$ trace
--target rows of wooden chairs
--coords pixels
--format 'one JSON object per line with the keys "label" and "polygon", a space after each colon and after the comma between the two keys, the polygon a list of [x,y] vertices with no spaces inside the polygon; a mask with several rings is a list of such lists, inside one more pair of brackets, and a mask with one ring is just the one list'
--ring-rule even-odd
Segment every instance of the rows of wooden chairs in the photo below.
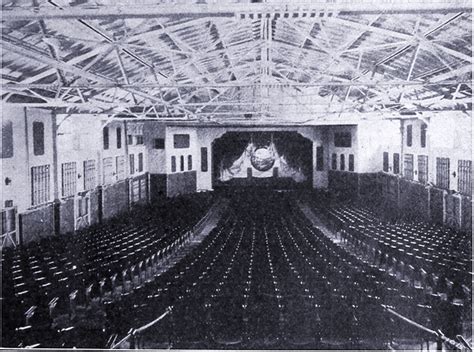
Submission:
{"label": "rows of wooden chairs", "polygon": [[[73,339],[80,339],[77,332],[82,320],[93,313],[92,304],[100,298],[100,303],[116,299],[126,292],[150,279],[162,260],[190,239],[192,227],[203,217],[212,203],[209,197],[200,196],[193,200],[186,200],[187,206],[168,203],[165,218],[163,212],[152,207],[143,207],[140,212],[131,217],[120,219],[81,232],[76,235],[46,238],[40,242],[13,250],[7,249],[2,252],[2,301],[4,316],[2,321],[4,346],[26,346],[35,345],[57,347],[74,343]],[[103,317],[98,317],[97,330],[102,331],[106,321]]]}

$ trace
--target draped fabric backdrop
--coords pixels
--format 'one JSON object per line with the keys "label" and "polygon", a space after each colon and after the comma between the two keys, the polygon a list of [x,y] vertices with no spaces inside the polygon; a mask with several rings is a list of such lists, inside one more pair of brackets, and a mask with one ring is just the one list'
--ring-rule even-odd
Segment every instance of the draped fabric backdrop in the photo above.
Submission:
{"label": "draped fabric backdrop", "polygon": [[227,134],[215,143],[215,179],[221,182],[227,182],[236,178],[248,178],[247,169],[252,168],[252,177],[259,178],[268,178],[274,176],[274,169],[278,168],[278,178],[288,178],[298,183],[306,182],[311,178],[312,150],[312,143],[308,140],[295,133],[288,132],[238,133],[234,132]]}

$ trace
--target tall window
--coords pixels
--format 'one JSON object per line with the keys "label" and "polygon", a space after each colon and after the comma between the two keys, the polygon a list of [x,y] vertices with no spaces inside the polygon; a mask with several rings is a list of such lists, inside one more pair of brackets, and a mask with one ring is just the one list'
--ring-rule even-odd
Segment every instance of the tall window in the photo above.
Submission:
{"label": "tall window", "polygon": [[138,156],[138,171],[141,172],[143,171],[143,153],[139,153]]}
{"label": "tall window", "polygon": [[354,171],[354,156],[353,154],[349,154],[348,169],[350,171]]}
{"label": "tall window", "polygon": [[207,172],[208,170],[208,156],[207,149],[206,147],[202,147],[201,150],[201,171],[203,172]]}
{"label": "tall window", "polygon": [[42,165],[44,166],[31,167],[31,176],[32,198],[32,204],[33,206],[45,203],[49,200],[50,188],[50,165]]}
{"label": "tall window", "polygon": [[427,127],[427,125],[426,124],[422,124],[421,126],[420,135],[420,144],[422,148],[425,148],[426,146]]}
{"label": "tall window", "polygon": [[472,194],[472,161],[468,160],[458,160],[458,191],[463,194],[470,195]]}
{"label": "tall window", "polygon": [[184,156],[182,156],[184,155],[180,156],[180,171],[184,171]]}
{"label": "tall window", "polygon": [[114,182],[115,181],[114,176],[114,166],[113,159],[112,157],[108,157],[103,159],[103,183],[105,184],[109,184]]}
{"label": "tall window", "polygon": [[406,138],[407,146],[410,147],[412,146],[412,125],[407,125],[407,131]]}
{"label": "tall window", "polygon": [[76,162],[62,163],[62,196],[64,197],[71,196],[76,194],[77,183],[77,179]]}
{"label": "tall window", "polygon": [[117,149],[121,149],[122,143],[122,129],[119,127],[117,127],[116,130],[116,141]]}
{"label": "tall window", "polygon": [[129,145],[133,145],[133,135],[127,135],[127,144]]}
{"label": "tall window", "polygon": [[43,155],[44,153],[44,123],[40,122],[33,122],[33,147],[34,155]]}
{"label": "tall window", "polygon": [[387,152],[383,152],[383,170],[384,172],[388,172],[389,170],[389,153]]}
{"label": "tall window", "polygon": [[192,170],[192,155],[188,155],[188,171]]}
{"label": "tall window", "polygon": [[332,170],[337,170],[337,155],[338,154],[334,153],[332,155]]}
{"label": "tall window", "polygon": [[394,153],[393,156],[393,173],[395,174],[399,174],[400,172],[400,157],[398,153]]}
{"label": "tall window", "polygon": [[144,139],[143,135],[137,135],[136,138],[136,144],[139,145],[143,145],[144,143]]}
{"label": "tall window", "polygon": [[413,180],[414,178],[414,168],[413,161],[414,163],[414,158],[413,154],[405,154],[404,157],[404,177],[409,180]]}
{"label": "tall window", "polygon": [[418,181],[421,183],[426,184],[428,181],[428,156],[424,155],[419,155],[418,158]]}
{"label": "tall window", "polygon": [[126,161],[125,156],[121,155],[116,157],[116,170],[117,180],[121,180],[125,179],[126,173],[126,168],[125,163]]}
{"label": "tall window", "polygon": [[437,159],[436,157],[436,185],[441,188],[448,189],[449,189],[450,185],[450,159],[448,158],[442,158],[438,157]]}
{"label": "tall window", "polygon": [[324,169],[324,151],[323,146],[318,146],[316,149],[316,171],[323,171]]}
{"label": "tall window", "polygon": [[342,154],[340,156],[340,170],[344,171],[345,169],[345,156],[346,155]]}
{"label": "tall window", "polygon": [[130,173],[132,176],[135,172],[135,163],[134,154],[129,154],[129,163]]}
{"label": "tall window", "polygon": [[0,154],[1,152],[1,158],[9,158],[13,157],[13,128],[12,121],[8,120],[2,120],[2,142],[1,144],[2,148]]}
{"label": "tall window", "polygon": [[171,158],[171,172],[176,172],[176,158],[177,157],[173,156]]}
{"label": "tall window", "polygon": [[83,165],[84,171],[84,189],[86,190],[90,190],[95,188],[96,186],[96,169],[95,160],[86,160]]}
{"label": "tall window", "polygon": [[103,149],[105,150],[109,149],[109,129],[108,127],[104,127],[103,130]]}

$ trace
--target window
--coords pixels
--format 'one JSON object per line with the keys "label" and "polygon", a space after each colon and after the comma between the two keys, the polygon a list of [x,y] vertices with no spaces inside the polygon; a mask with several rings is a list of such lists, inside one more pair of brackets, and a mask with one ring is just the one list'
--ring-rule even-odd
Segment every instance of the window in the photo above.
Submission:
{"label": "window", "polygon": [[113,159],[112,157],[108,157],[103,159],[103,183],[105,184],[109,184],[114,182],[115,181],[114,176],[114,170]]}
{"label": "window", "polygon": [[426,184],[428,181],[428,156],[424,155],[419,155],[418,158],[418,181],[421,183]]}
{"label": "window", "polygon": [[188,171],[191,170],[192,170],[192,155],[188,155]]}
{"label": "window", "polygon": [[95,160],[86,160],[83,165],[84,171],[84,189],[86,190],[90,190],[95,188],[96,186],[96,169]]}
{"label": "window", "polygon": [[62,196],[65,197],[72,196],[76,194],[77,181],[76,162],[62,163]]}
{"label": "window", "polygon": [[422,124],[420,134],[420,144],[422,148],[425,148],[426,146],[427,127],[427,125],[426,124]]}
{"label": "window", "polygon": [[44,124],[41,122],[33,122],[33,145],[34,155],[43,155],[44,153]]}
{"label": "window", "polygon": [[414,163],[414,158],[413,154],[405,154],[404,157],[404,177],[409,180],[413,180],[414,178],[414,168],[413,161]]}
{"label": "window", "polygon": [[2,141],[1,158],[9,158],[13,157],[13,128],[12,121],[8,120],[2,120]]}
{"label": "window", "polygon": [[122,143],[122,131],[120,127],[117,127],[116,130],[116,141],[117,149],[121,149]]}
{"label": "window", "polygon": [[387,152],[383,152],[383,170],[384,172],[388,172],[389,170],[389,153]]}
{"label": "window", "polygon": [[49,200],[50,190],[50,165],[42,165],[44,166],[31,167],[31,176],[32,198],[32,204],[33,206],[45,203]]}
{"label": "window", "polygon": [[351,141],[351,133],[349,132],[339,132],[334,134],[334,145],[335,147],[339,147],[350,148],[352,144]]}
{"label": "window", "polygon": [[393,173],[395,174],[399,174],[400,172],[400,157],[398,153],[394,153],[393,156]]}
{"label": "window", "polygon": [[472,161],[468,160],[458,160],[458,191],[463,194],[471,196],[472,192]]}
{"label": "window", "polygon": [[338,154],[334,153],[332,155],[332,170],[337,170],[337,155]]}
{"label": "window", "polygon": [[180,171],[184,171],[184,156],[180,156]]}
{"label": "window", "polygon": [[132,203],[135,203],[139,201],[139,200],[143,200],[147,198],[147,180],[142,178],[140,179],[136,179],[131,182],[130,192],[131,192],[130,198]]}
{"label": "window", "polygon": [[103,149],[105,150],[109,149],[109,129],[108,127],[104,127],[103,130]]}
{"label": "window", "polygon": [[201,171],[203,172],[207,172],[208,170],[208,156],[207,149],[206,147],[202,147],[201,150]]}
{"label": "window", "polygon": [[408,147],[411,147],[412,145],[412,125],[407,125],[406,142]]}
{"label": "window", "polygon": [[342,154],[340,156],[340,170],[344,171],[345,169],[345,156],[346,155]]}
{"label": "window", "polygon": [[133,145],[133,135],[127,135],[127,144],[129,145]]}
{"label": "window", "polygon": [[138,145],[142,145],[144,144],[144,140],[143,135],[137,135],[136,138],[136,144]]}
{"label": "window", "polygon": [[171,172],[176,172],[176,158],[177,157],[173,156],[171,158]]}
{"label": "window", "polygon": [[141,172],[143,171],[143,153],[139,153],[138,156],[138,171]]}
{"label": "window", "polygon": [[190,144],[190,139],[189,134],[175,134],[174,137],[174,148],[176,149],[180,149],[189,148]]}
{"label": "window", "polygon": [[163,138],[155,138],[154,141],[154,149],[165,149],[165,139]]}
{"label": "window", "polygon": [[316,171],[323,171],[324,169],[324,151],[323,146],[318,146],[316,149]]}
{"label": "window", "polygon": [[117,180],[121,180],[125,179],[126,175],[125,164],[125,156],[121,155],[116,157],[116,170]]}
{"label": "window", "polygon": [[349,171],[354,171],[354,156],[353,154],[349,154],[349,163],[348,168],[349,166]]}
{"label": "window", "polygon": [[436,157],[436,185],[441,188],[448,189],[449,189],[450,183],[450,162],[449,158],[442,158],[438,157],[437,159]]}
{"label": "window", "polygon": [[130,173],[131,175],[135,173],[135,165],[134,154],[130,154],[129,157],[129,163]]}
{"label": "window", "polygon": [[84,217],[88,215],[89,213],[89,198],[78,198],[78,217]]}

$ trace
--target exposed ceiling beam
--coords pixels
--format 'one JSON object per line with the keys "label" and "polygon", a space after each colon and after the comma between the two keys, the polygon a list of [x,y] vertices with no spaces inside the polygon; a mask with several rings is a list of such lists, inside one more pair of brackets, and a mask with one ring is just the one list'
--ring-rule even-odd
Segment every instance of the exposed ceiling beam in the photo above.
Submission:
{"label": "exposed ceiling beam", "polygon": [[410,13],[450,11],[472,11],[472,3],[468,0],[461,0],[430,2],[407,2],[395,1],[377,6],[375,2],[357,1],[353,0],[342,3],[335,3],[299,4],[294,2],[284,1],[273,3],[235,3],[228,1],[209,4],[166,4],[150,6],[143,5],[139,6],[93,6],[83,7],[79,6],[65,7],[61,10],[44,7],[19,8],[6,6],[2,8],[4,21],[36,20],[41,19],[64,19],[68,18],[83,19],[108,18],[116,17],[125,18],[170,17],[174,16],[179,17],[232,17],[242,14],[278,14],[292,13],[312,15],[330,11],[335,12],[368,13],[377,13],[383,11],[387,13]]}

